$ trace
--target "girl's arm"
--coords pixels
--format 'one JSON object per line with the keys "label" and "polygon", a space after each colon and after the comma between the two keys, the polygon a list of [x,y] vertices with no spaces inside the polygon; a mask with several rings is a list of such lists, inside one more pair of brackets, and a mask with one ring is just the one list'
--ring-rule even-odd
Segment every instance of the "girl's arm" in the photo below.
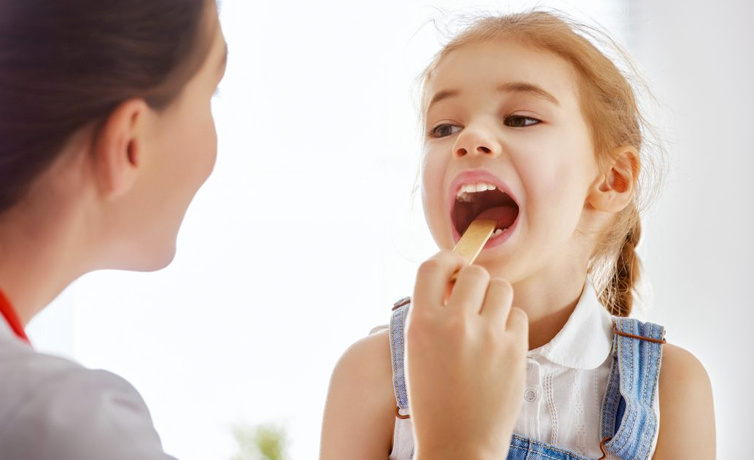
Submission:
{"label": "girl's arm", "polygon": [[713,399],[709,378],[703,366],[691,353],[677,346],[666,344],[663,350],[663,358],[659,381],[660,427],[656,450],[653,459],[658,460],[710,460],[715,458],[715,429]]}
{"label": "girl's arm", "polygon": [[358,459],[363,460],[386,460],[391,450],[396,404],[392,386],[392,373],[388,332],[384,331],[369,336],[357,342],[346,351],[333,371],[325,409],[320,452],[320,460]]}

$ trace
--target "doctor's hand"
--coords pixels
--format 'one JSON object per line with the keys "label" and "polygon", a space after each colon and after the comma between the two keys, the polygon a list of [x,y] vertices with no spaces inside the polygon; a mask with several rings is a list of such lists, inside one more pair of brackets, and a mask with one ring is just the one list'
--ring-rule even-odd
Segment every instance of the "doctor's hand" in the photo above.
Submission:
{"label": "doctor's hand", "polygon": [[[408,321],[406,344],[408,397],[416,442],[416,460],[468,459],[473,460],[506,458],[512,432],[521,407],[521,396],[524,390],[526,353],[528,348],[528,321],[524,311],[512,306],[513,290],[508,282],[500,278],[490,279],[489,273],[481,266],[466,266],[462,257],[449,251],[442,251],[424,263],[418,271],[413,299]],[[459,269],[454,287],[449,278]]]}

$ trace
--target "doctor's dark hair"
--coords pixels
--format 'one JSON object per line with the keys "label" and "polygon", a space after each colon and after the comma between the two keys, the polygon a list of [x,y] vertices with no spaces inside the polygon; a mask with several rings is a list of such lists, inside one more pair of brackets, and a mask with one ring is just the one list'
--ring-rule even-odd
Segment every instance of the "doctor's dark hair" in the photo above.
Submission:
{"label": "doctor's dark hair", "polygon": [[[536,10],[530,12],[484,17],[473,22],[447,44],[435,57],[423,74],[423,88],[422,117],[426,111],[426,90],[440,62],[451,52],[469,44],[511,41],[556,55],[569,63],[576,72],[581,112],[589,127],[597,163],[603,171],[617,160],[616,154],[626,147],[634,149],[640,157],[640,169],[634,172],[636,190],[632,202],[618,214],[613,224],[598,239],[598,245],[589,262],[588,273],[602,303],[612,315],[627,316],[632,312],[636,284],[639,279],[640,263],[635,250],[641,234],[640,211],[657,189],[646,181],[659,183],[664,152],[654,127],[643,117],[635,88],[640,88],[651,100],[651,94],[626,54],[601,30],[577,22],[558,12]],[[615,62],[596,45],[615,55]],[[647,153],[652,150],[657,154],[652,157]],[[616,62],[622,63],[625,68],[619,68]]]}
{"label": "doctor's dark hair", "polygon": [[86,125],[104,121],[119,104],[131,98],[141,98],[155,110],[163,109],[176,99],[185,85],[201,66],[210,48],[209,30],[205,25],[206,7],[216,7],[215,0],[126,0],[112,1],[90,0],[0,0],[0,214],[21,201],[33,182],[54,160],[72,134]]}

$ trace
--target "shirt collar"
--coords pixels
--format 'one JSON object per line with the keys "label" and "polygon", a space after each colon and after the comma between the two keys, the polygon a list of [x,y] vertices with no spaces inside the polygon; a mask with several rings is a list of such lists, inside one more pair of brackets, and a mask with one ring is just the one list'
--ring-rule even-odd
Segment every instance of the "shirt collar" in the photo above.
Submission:
{"label": "shirt collar", "polygon": [[611,352],[613,336],[612,329],[612,317],[600,303],[592,286],[587,283],[575,308],[565,325],[550,342],[529,352],[529,356],[540,355],[556,364],[570,368],[588,370],[595,369],[605,362]]}

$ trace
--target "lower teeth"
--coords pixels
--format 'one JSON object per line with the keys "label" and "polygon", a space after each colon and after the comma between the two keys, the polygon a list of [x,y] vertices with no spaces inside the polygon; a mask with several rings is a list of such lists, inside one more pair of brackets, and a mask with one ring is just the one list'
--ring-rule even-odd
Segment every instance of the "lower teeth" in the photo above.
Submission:
{"label": "lower teeth", "polygon": [[502,234],[508,229],[496,229],[493,233],[492,235],[495,236],[497,236]]}

